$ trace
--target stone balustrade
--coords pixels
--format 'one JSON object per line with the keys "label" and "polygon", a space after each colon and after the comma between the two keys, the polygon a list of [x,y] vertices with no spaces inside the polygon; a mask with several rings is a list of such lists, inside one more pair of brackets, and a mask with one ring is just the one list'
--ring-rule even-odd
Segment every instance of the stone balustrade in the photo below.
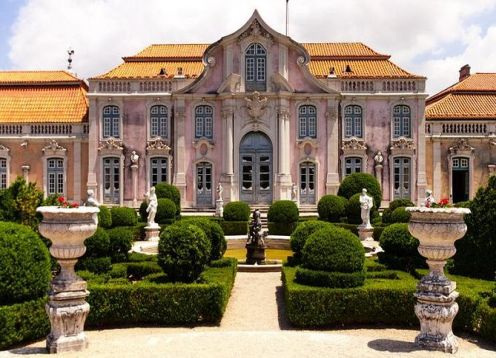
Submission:
{"label": "stone balustrade", "polygon": [[456,121],[433,121],[426,123],[425,130],[426,136],[436,137],[443,136],[452,136],[457,137],[461,136],[472,137],[483,137],[496,134],[496,121]]}
{"label": "stone balustrade", "polygon": [[422,93],[425,89],[425,80],[382,80],[346,79],[328,78],[326,84],[331,88],[337,91],[343,92],[370,93]]}
{"label": "stone balustrade", "polygon": [[0,124],[0,137],[25,137],[30,136],[34,137],[51,136],[49,137],[58,136],[87,136],[89,131],[89,127],[87,123],[81,124],[52,124],[48,123],[46,124]]}

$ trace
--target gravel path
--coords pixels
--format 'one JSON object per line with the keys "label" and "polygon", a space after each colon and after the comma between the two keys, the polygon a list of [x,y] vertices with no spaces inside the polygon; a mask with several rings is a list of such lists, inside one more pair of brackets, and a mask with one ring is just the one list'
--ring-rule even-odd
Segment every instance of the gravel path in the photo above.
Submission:
{"label": "gravel path", "polygon": [[[263,357],[294,358],[323,356],[333,357],[450,357],[443,353],[418,350],[413,342],[418,330],[392,329],[365,329],[318,331],[291,330],[284,317],[283,306],[282,285],[279,273],[238,273],[230,300],[224,317],[219,327],[172,328],[145,328],[113,329],[87,332],[90,343],[89,349],[81,352],[58,354],[62,357],[86,358],[101,357],[118,358],[125,357],[159,357],[163,358],[198,357]],[[470,339],[460,339],[460,351],[454,356],[479,358],[496,357],[496,347],[478,343]],[[0,357],[39,357],[46,354],[45,341],[41,340],[33,344],[10,351],[0,352]]]}

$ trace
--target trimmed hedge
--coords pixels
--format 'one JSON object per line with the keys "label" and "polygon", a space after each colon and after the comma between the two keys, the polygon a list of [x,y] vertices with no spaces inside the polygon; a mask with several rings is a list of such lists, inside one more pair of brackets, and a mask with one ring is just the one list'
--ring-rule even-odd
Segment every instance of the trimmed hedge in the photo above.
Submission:
{"label": "trimmed hedge", "polygon": [[204,231],[207,237],[211,243],[211,248],[210,257],[209,261],[221,259],[224,254],[227,248],[227,242],[224,236],[223,230],[219,223],[208,218],[195,217],[193,218],[183,218],[182,220],[197,226]]}
{"label": "trimmed hedge", "polygon": [[272,222],[268,222],[268,231],[270,235],[283,235],[288,236],[292,234],[298,225],[298,222],[286,223]]}
{"label": "trimmed hedge", "polygon": [[[350,198],[346,207],[346,212],[349,225],[350,224],[358,224],[356,225],[362,224],[361,213],[361,208],[359,200],[361,193],[357,193]],[[370,211],[370,217],[372,218],[376,215],[378,207],[374,205]]]}
{"label": "trimmed hedge", "polygon": [[132,242],[134,237],[134,233],[132,228],[122,227],[117,227],[107,231],[110,239],[110,255],[112,259],[112,262],[118,262],[127,261],[129,253],[132,247]]}
{"label": "trimmed hedge", "polygon": [[391,223],[408,223],[410,219],[411,215],[410,212],[406,212],[405,207],[397,207],[391,214]]}
{"label": "trimmed hedge", "polygon": [[348,201],[347,199],[341,196],[333,195],[325,195],[320,198],[317,207],[320,219],[331,222],[339,222],[340,218],[346,216],[346,208]]}
{"label": "trimmed hedge", "polygon": [[158,205],[155,220],[158,224],[168,224],[174,221],[176,216],[177,210],[175,203],[171,200],[167,198],[158,199]]}
{"label": "trimmed hedge", "polygon": [[138,218],[136,212],[133,208],[123,207],[113,207],[110,209],[112,222],[112,227],[129,226],[134,226],[138,223]]}
{"label": "trimmed hedge", "polygon": [[99,274],[109,272],[112,268],[112,262],[110,257],[88,257],[82,259],[78,261],[77,266],[78,270],[86,270],[93,273]]}
{"label": "trimmed hedge", "polygon": [[158,183],[155,187],[155,192],[157,196],[158,199],[164,199],[166,198],[172,200],[176,206],[176,215],[180,215],[181,209],[181,199],[179,190],[173,185],[169,184],[165,182],[160,182],[162,183]]}
{"label": "trimmed hedge", "polygon": [[380,206],[382,198],[382,194],[380,186],[376,178],[370,174],[366,173],[354,173],[345,177],[340,186],[337,194],[346,198],[349,199],[354,195],[358,193],[361,193],[363,188],[367,188],[367,194],[374,198],[374,206],[377,210]]}
{"label": "trimmed hedge", "polygon": [[382,220],[383,223],[392,223],[391,219],[391,215],[394,210],[400,207],[411,207],[416,205],[410,200],[408,199],[395,199],[389,203],[389,207],[387,208],[383,211]]}
{"label": "trimmed hedge", "polygon": [[220,224],[225,235],[246,235],[248,232],[248,222],[246,221],[220,221],[219,224]]}
{"label": "trimmed hedge", "polygon": [[293,260],[297,260],[294,263],[301,261],[302,251],[304,246],[308,238],[315,232],[321,229],[326,228],[332,228],[332,224],[322,221],[313,220],[311,221],[307,221],[299,224],[296,228],[292,233],[290,239],[290,245],[293,252]]}
{"label": "trimmed hedge", "polygon": [[50,256],[47,248],[39,236],[27,226],[8,222],[0,222],[0,305],[12,304],[35,299],[44,296],[48,289],[51,276],[51,267]]}
{"label": "trimmed hedge", "polygon": [[109,208],[103,205],[99,206],[99,207],[98,220],[98,225],[103,228],[111,228],[112,226],[112,217],[111,212]]}
{"label": "trimmed hedge", "polygon": [[223,217],[225,221],[245,221],[247,222],[250,218],[250,208],[248,204],[244,202],[240,201],[233,201],[228,203],[224,206]]}
{"label": "trimmed hedge", "polygon": [[86,251],[84,257],[105,257],[109,256],[110,252],[110,238],[106,230],[100,227],[98,227],[95,233],[84,241],[84,245],[86,246]]}
{"label": "trimmed hedge", "polygon": [[272,203],[268,210],[267,217],[268,222],[277,223],[296,223],[299,218],[299,211],[297,206],[294,201],[288,200],[279,200]]}
{"label": "trimmed hedge", "polygon": [[295,280],[297,282],[312,286],[342,288],[355,287],[363,285],[365,280],[365,272],[363,271],[350,273],[332,272],[307,269],[299,266],[296,271]]}
{"label": "trimmed hedge", "polygon": [[378,253],[379,261],[391,269],[398,269],[406,271],[411,271],[416,267],[423,267],[425,260],[420,255],[417,250],[419,243],[419,241],[411,235],[408,229],[408,224],[402,223],[398,223],[396,224],[391,224],[384,229],[380,238],[380,245],[384,252]]}

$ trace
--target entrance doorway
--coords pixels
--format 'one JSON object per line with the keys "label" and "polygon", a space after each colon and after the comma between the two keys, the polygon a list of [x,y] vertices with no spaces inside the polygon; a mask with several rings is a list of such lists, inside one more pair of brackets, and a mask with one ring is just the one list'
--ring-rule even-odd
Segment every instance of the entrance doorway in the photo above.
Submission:
{"label": "entrance doorway", "polygon": [[469,158],[460,157],[456,157],[452,159],[452,199],[453,203],[470,200],[469,199]]}
{"label": "entrance doorway", "polygon": [[196,191],[197,207],[212,207],[212,164],[208,162],[199,162],[196,167]]}
{"label": "entrance doorway", "polygon": [[240,167],[240,200],[252,204],[270,204],[273,198],[272,183],[272,173],[273,169],[272,160],[272,144],[269,138],[265,134],[258,132],[250,132],[243,137],[240,144],[240,155],[239,159]]}
{"label": "entrance doorway", "polygon": [[311,162],[304,162],[300,164],[300,204],[315,204],[316,199],[315,192],[315,182],[316,168],[315,163]]}

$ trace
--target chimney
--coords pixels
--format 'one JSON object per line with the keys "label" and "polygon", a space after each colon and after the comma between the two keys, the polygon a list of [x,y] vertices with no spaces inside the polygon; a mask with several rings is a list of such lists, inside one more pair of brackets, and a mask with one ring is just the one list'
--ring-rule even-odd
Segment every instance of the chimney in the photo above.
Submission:
{"label": "chimney", "polygon": [[470,66],[467,64],[460,68],[459,73],[459,82],[460,82],[465,79],[469,77],[470,75]]}

